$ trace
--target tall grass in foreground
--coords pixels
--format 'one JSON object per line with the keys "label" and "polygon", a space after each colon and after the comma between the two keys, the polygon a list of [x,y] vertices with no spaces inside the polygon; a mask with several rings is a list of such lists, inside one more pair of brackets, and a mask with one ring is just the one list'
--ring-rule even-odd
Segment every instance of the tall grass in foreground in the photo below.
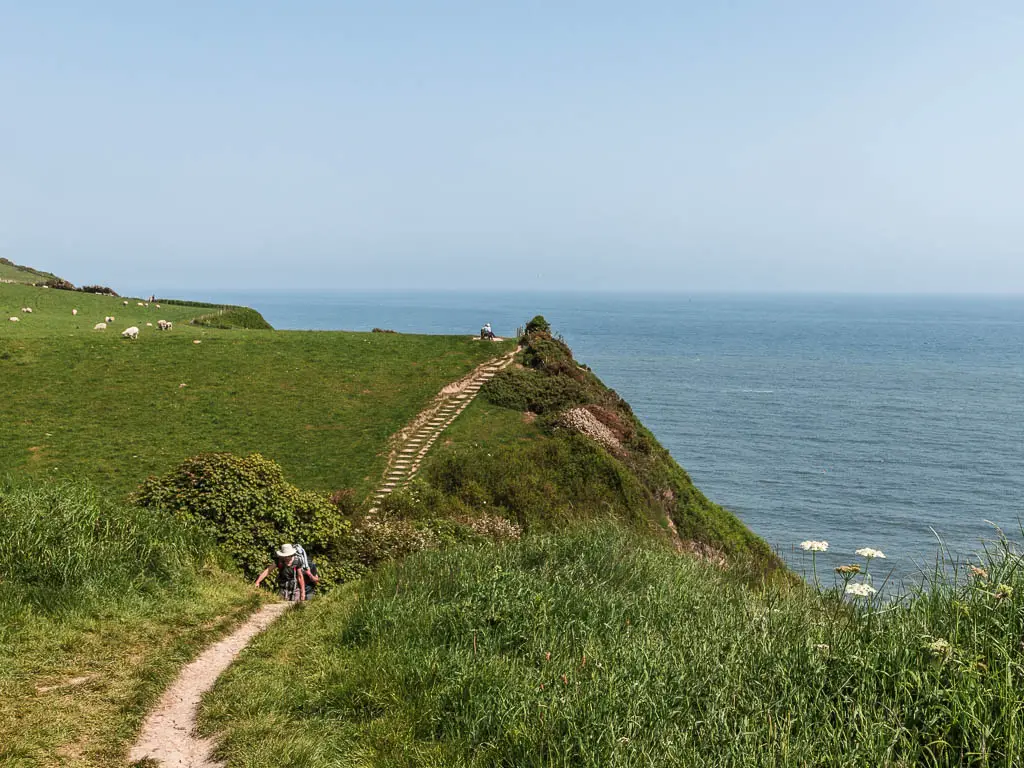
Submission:
{"label": "tall grass in foreground", "polygon": [[226,728],[225,754],[238,766],[303,765],[620,766],[1012,766],[1024,762],[1024,581],[1017,557],[998,552],[969,581],[938,580],[925,591],[888,605],[800,587],[753,590],[710,566],[651,547],[635,537],[612,528],[590,528],[576,533],[538,537],[500,548],[479,547],[420,553],[385,569],[346,594],[286,617],[216,688],[206,708],[207,727]]}
{"label": "tall grass in foreground", "polygon": [[93,768],[123,765],[125,745],[134,738],[142,718],[180,668],[201,648],[229,629],[257,605],[261,598],[243,582],[210,562],[211,546],[171,517],[110,502],[89,487],[72,483],[32,484],[15,488],[0,486],[0,767]]}
{"label": "tall grass in foreground", "polygon": [[117,602],[118,598],[129,593],[139,594],[172,587],[190,579],[213,548],[209,540],[171,517],[109,501],[88,485],[70,482],[0,487],[0,615],[15,611],[54,612]]}

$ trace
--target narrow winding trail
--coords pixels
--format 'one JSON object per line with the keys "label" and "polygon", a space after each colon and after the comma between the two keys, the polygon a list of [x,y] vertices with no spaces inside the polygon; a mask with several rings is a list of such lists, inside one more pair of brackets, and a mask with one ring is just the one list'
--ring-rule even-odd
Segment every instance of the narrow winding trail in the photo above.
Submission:
{"label": "narrow winding trail", "polygon": [[[292,603],[276,602],[264,606],[231,634],[205,649],[195,660],[185,666],[145,720],[137,742],[129,751],[129,762],[151,759],[164,768],[220,768],[220,763],[212,758],[214,739],[198,737],[195,732],[197,712],[202,695],[210,688],[251,640],[291,607]],[[502,357],[488,361],[460,380],[446,386],[416,418],[392,438],[388,464],[382,485],[373,496],[375,504],[414,477],[425,455],[441,433],[472,401],[483,384],[513,361],[514,351]]]}

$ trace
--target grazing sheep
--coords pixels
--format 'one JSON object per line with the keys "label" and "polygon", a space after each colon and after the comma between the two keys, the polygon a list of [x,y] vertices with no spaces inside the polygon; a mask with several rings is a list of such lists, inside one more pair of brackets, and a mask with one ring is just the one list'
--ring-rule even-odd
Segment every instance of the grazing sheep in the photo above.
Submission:
{"label": "grazing sheep", "polygon": [[72,312],[73,316],[77,316],[78,312],[78,310],[77,309],[73,309]]}
{"label": "grazing sheep", "polygon": [[160,308],[160,304],[155,304],[154,306],[159,309]]}
{"label": "grazing sheep", "polygon": [[32,313],[33,311],[31,307],[22,307],[21,310],[22,313]]}
{"label": "grazing sheep", "polygon": [[113,316],[106,316],[104,322],[109,323],[111,323],[115,321],[115,317]]}
{"label": "grazing sheep", "polygon": [[137,302],[137,306],[142,307],[144,307],[145,306],[143,302]]}
{"label": "grazing sheep", "polygon": [[97,323],[94,327],[94,330],[106,330],[108,325],[104,322],[99,322],[101,323]]}
{"label": "grazing sheep", "polygon": [[129,338],[133,340],[137,339],[139,332],[139,328],[134,326],[128,328],[121,333],[122,337]]}
{"label": "grazing sheep", "polygon": [[15,316],[13,316],[9,318],[10,323],[11,322],[19,322],[20,320],[21,319]]}
{"label": "grazing sheep", "polygon": [[171,330],[173,323],[169,321],[163,320],[158,320],[157,325],[158,329],[164,331]]}
{"label": "grazing sheep", "polygon": [[129,302],[126,300],[122,302],[124,306],[128,306]]}
{"label": "grazing sheep", "polygon": [[153,327],[153,324],[151,322],[147,322],[146,325],[148,327]]}

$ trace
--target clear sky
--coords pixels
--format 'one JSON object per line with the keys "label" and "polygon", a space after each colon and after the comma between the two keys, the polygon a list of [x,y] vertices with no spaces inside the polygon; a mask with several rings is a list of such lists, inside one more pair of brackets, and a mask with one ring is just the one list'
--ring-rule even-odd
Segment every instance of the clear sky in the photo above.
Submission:
{"label": "clear sky", "polygon": [[0,255],[72,278],[154,293],[173,287],[454,288],[909,292],[1024,292],[1024,2],[916,0],[695,2],[415,1],[64,2],[0,0]]}

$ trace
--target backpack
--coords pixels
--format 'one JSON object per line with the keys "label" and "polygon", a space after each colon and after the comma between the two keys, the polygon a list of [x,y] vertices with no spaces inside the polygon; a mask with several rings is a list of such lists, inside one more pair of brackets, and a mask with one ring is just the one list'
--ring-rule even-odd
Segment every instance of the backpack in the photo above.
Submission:
{"label": "backpack", "polygon": [[310,566],[310,560],[308,555],[302,545],[296,544],[294,546],[296,550],[296,557],[299,559],[302,570],[309,570]]}

